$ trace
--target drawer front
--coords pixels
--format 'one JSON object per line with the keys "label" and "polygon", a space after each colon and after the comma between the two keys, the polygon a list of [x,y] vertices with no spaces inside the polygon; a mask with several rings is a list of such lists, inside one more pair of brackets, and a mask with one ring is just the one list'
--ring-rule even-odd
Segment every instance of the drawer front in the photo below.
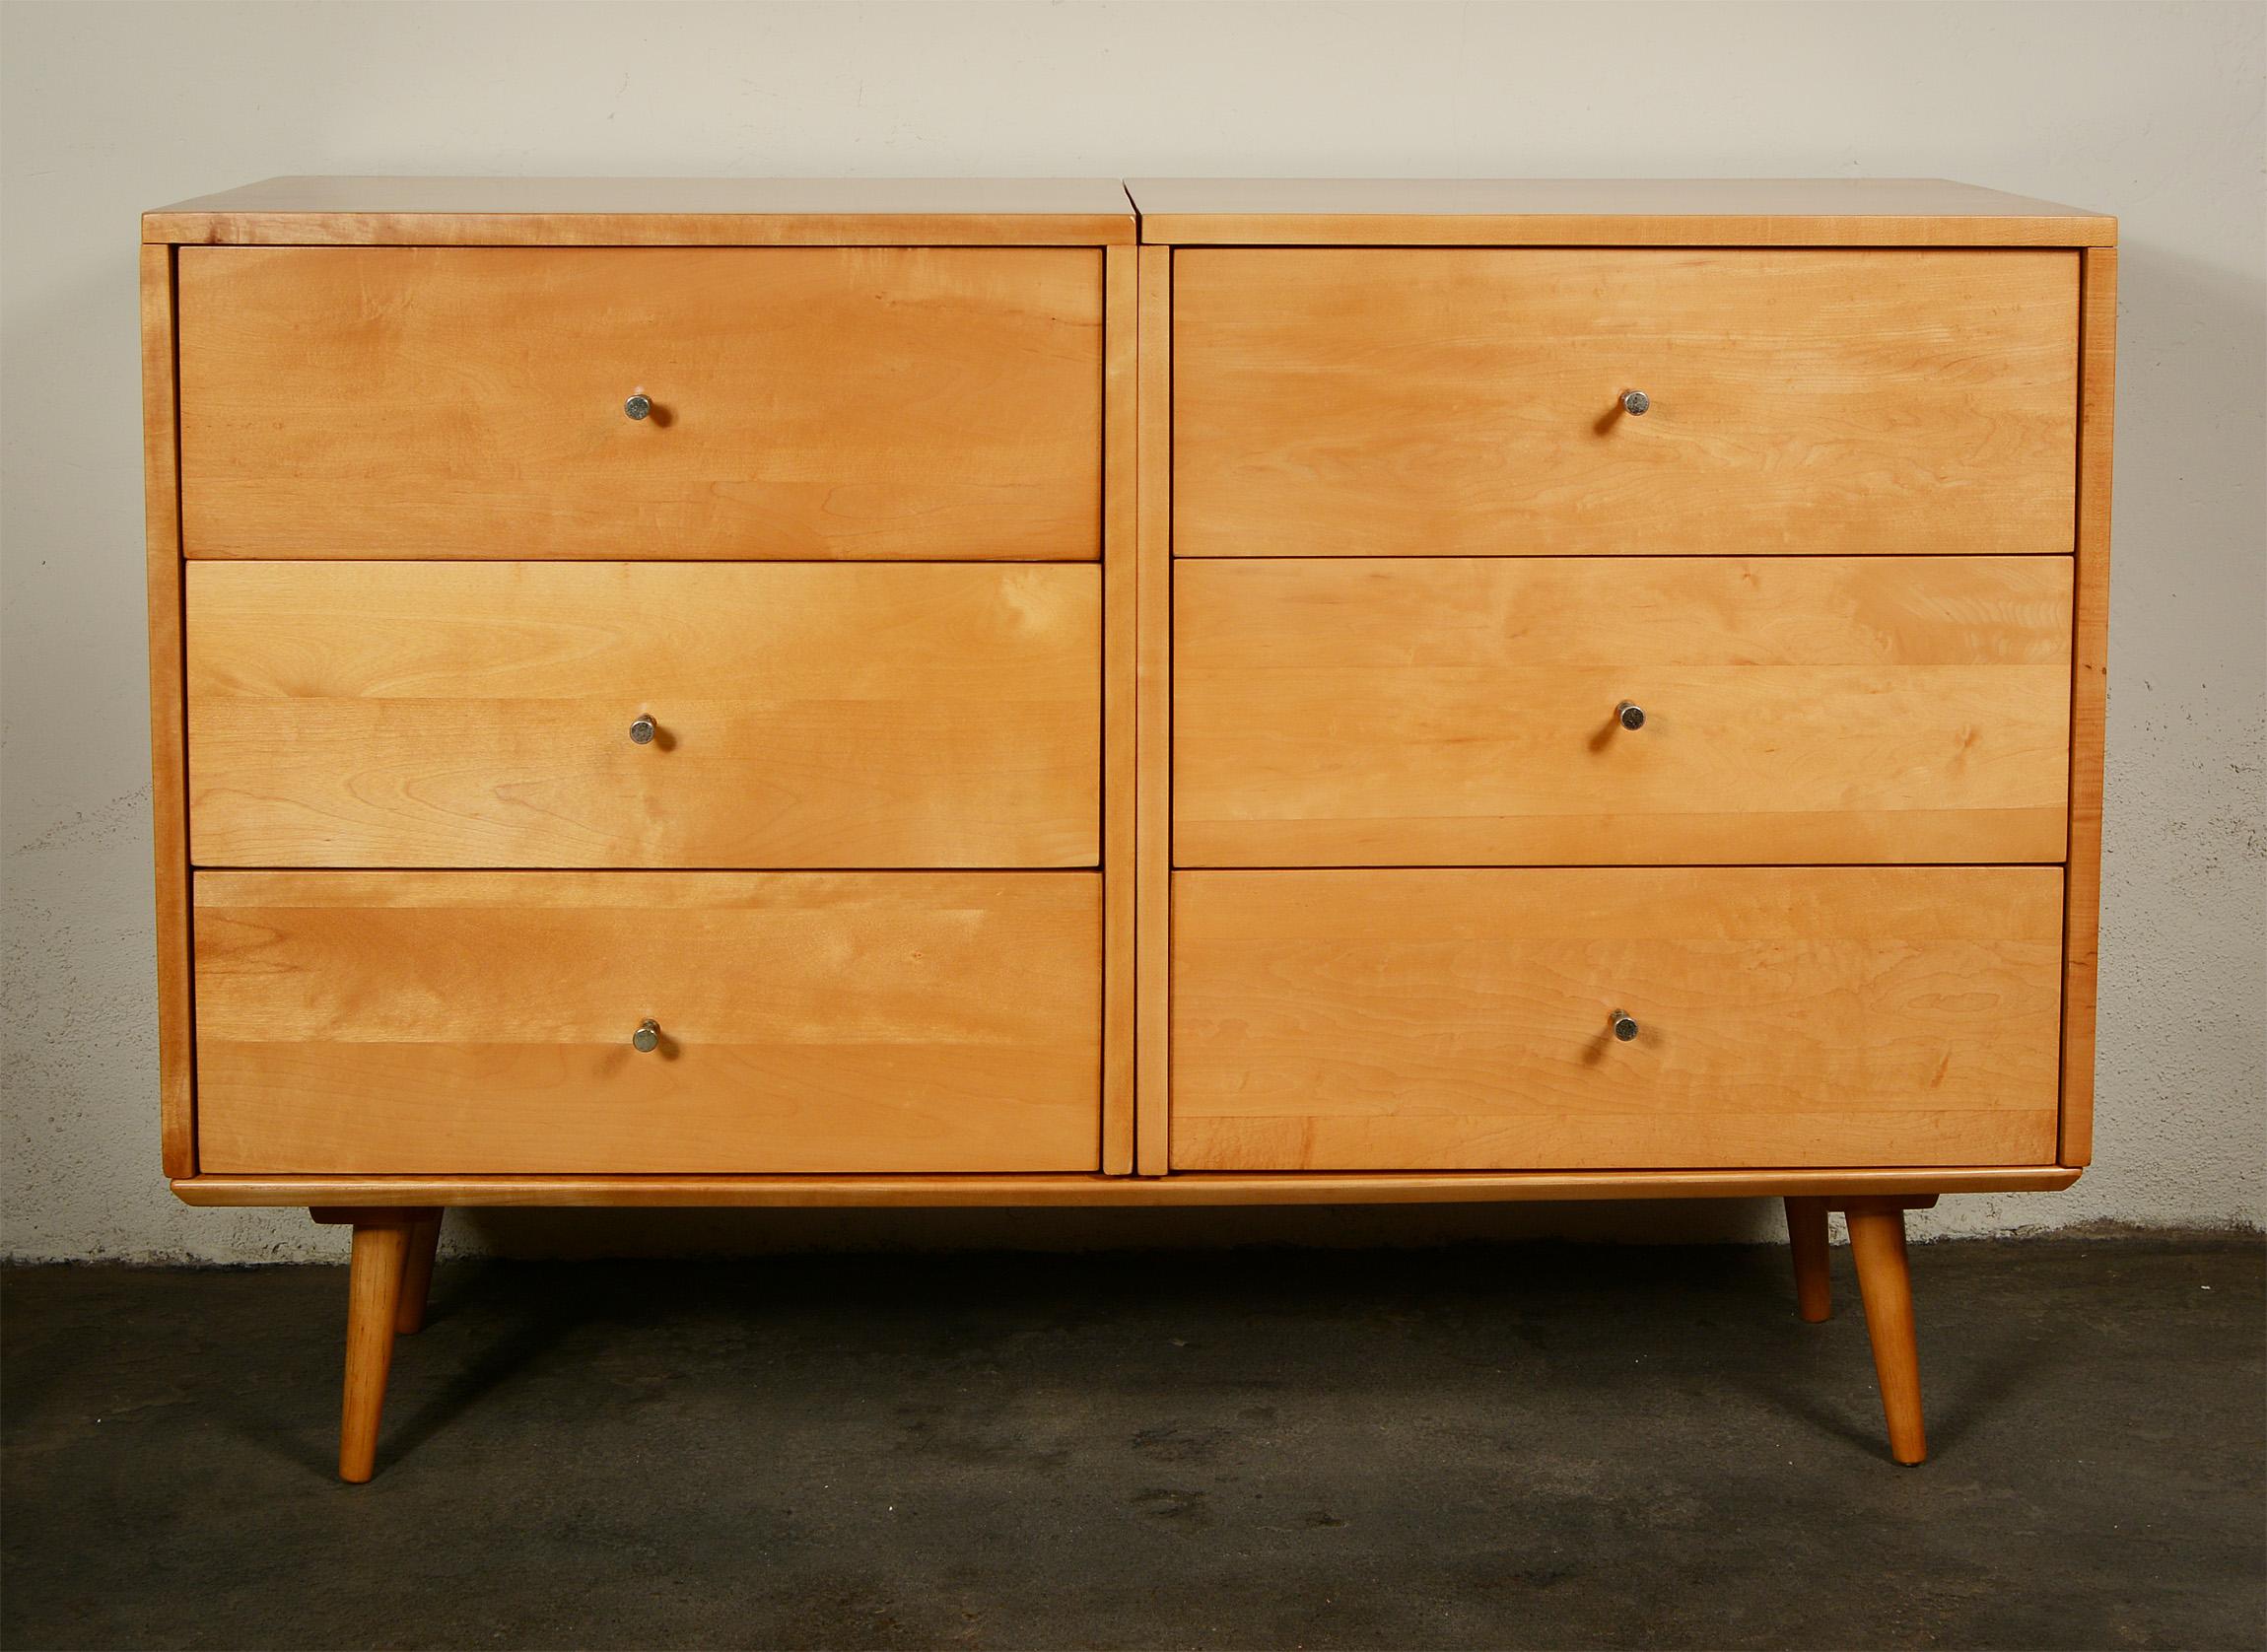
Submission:
{"label": "drawer front", "polygon": [[[1191,556],[1898,553],[2069,553],[2074,537],[2079,257],[2068,250],[1185,249],[1174,256],[1174,551]],[[1651,399],[1642,416],[1624,414],[1619,398],[1636,389]]]}
{"label": "drawer front", "polygon": [[[2060,860],[2066,842],[2073,565],[2068,557],[1234,560],[1184,564],[1175,578],[1174,851],[1180,865],[1251,865]],[[1623,705],[1637,707],[1642,726],[1622,727]]]}
{"label": "drawer front", "polygon": [[[2062,873],[2057,867],[1908,867],[1185,872],[1174,875],[1171,1144],[1175,1168],[1221,1171],[1751,1168],[2033,1164],[2053,1162],[2056,1144]],[[1616,1009],[1637,1023],[1628,1043],[1610,1029]]]}
{"label": "drawer front", "polygon": [[[1100,810],[1100,582],[1095,566],[194,563],[185,572],[192,860],[206,866],[1067,866],[1097,862]],[[633,738],[640,718],[653,720],[651,741]]]}
{"label": "drawer front", "polygon": [[[869,874],[199,872],[194,880],[199,1164],[209,1173],[420,1174],[1092,1171],[1098,1167],[1101,889],[1094,873]],[[657,1049],[633,1048],[644,1019],[658,1022]]]}
{"label": "drawer front", "polygon": [[[1099,554],[1103,292],[1099,250],[1071,248],[189,248],[178,252],[181,535],[190,557],[1091,560]],[[625,415],[633,391],[650,399],[650,417]]]}

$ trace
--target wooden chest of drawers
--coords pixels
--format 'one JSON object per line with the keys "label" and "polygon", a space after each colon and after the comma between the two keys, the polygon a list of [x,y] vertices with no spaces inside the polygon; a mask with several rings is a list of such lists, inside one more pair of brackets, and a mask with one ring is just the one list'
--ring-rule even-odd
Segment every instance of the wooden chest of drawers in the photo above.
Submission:
{"label": "wooden chest of drawers", "polygon": [[1895,1457],[1923,1455],[1901,1211],[1948,1192],[2064,1187],[2089,1159],[2115,253],[2112,220],[1951,184],[280,180],[147,215],[143,257],[165,1170],[191,1204],[303,1205],[356,1229],[342,1474],[369,1478],[394,1326],[415,1329],[443,1208],[479,1204],[1215,1203],[1766,1195],[1786,1198],[1804,1314],[1823,1317],[1826,1210],[1848,1212]]}

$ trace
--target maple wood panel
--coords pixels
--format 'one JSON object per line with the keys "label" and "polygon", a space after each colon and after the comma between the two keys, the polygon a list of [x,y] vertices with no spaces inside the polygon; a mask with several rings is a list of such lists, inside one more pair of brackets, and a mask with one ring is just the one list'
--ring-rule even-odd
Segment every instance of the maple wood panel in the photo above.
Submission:
{"label": "maple wood panel", "polygon": [[[179,249],[182,537],[191,557],[1095,559],[1100,548],[1103,257],[1099,249],[881,247],[679,248],[188,247]],[[651,417],[626,416],[633,392],[651,399]]]}
{"label": "maple wood panel", "polygon": [[[188,714],[192,855],[199,864],[273,866],[1072,866],[1098,862],[1101,784],[1101,571],[1092,565],[204,563],[188,567]],[[643,715],[657,725],[651,743],[633,743],[631,726]]]}
{"label": "maple wood panel", "polygon": [[[1174,875],[1173,1160],[1177,1170],[1253,1171],[1704,1168],[2036,1164],[2055,1152],[2062,880],[2060,867],[1188,871]],[[1626,1044],[1609,1026],[1618,1009],[1638,1024]]]}
{"label": "maple wood panel", "polygon": [[1108,178],[646,178],[300,175],[275,177],[145,212],[142,233],[147,241],[284,244],[709,245],[1132,244],[1135,233],[1132,206],[1121,181]]}
{"label": "maple wood panel", "polygon": [[2060,1162],[2079,1167],[2092,1161],[2095,1079],[2108,622],[2118,256],[2115,247],[2092,249],[2086,254],[2083,333],[2085,376],[2081,420],[2077,608],[2074,624],[2072,771],[2064,1022],[2064,1083]]}
{"label": "maple wood panel", "polygon": [[[200,1166],[217,1174],[1091,1171],[1098,1167],[1101,994],[1101,879],[1093,873],[885,874],[198,872],[195,883]],[[659,1048],[635,1050],[632,1035],[646,1017],[659,1023]]]}
{"label": "maple wood panel", "polygon": [[1167,1176],[1088,1174],[833,1176],[566,1176],[338,1177],[209,1175],[175,1180],[171,1188],[184,1204],[199,1206],[308,1205],[351,1200],[366,1207],[587,1205],[813,1207],[849,1205],[907,1207],[991,1206],[1428,1204],[1526,1200],[1669,1199],[2055,1191],[2075,1183],[2078,1169],[2049,1165],[1878,1169],[1760,1168],[1742,1170],[1284,1174],[1185,1172]]}
{"label": "maple wood panel", "polygon": [[1943,178],[1202,178],[1130,179],[1143,241],[1185,244],[1581,245],[2081,246],[2115,241],[2116,219],[2100,214]]}
{"label": "maple wood panel", "polygon": [[1106,250],[1108,362],[1105,448],[1106,507],[1103,561],[1102,662],[1104,721],[1101,835],[1106,884],[1103,1170],[1110,1174],[1130,1174],[1134,1167],[1136,1106],[1137,887],[1135,661],[1138,600],[1136,488],[1138,370],[1138,247],[1130,244]]}
{"label": "maple wood panel", "polygon": [[[1180,249],[1174,267],[1174,546],[1177,556],[2070,553],[2076,443],[2078,258],[2076,251],[1354,248]],[[1621,410],[1630,390],[1651,398],[1642,416]]]}
{"label": "maple wood panel", "polygon": [[[2065,850],[2073,565],[2070,558],[1808,558],[1196,560],[1178,564],[1175,597],[1174,853],[1182,865],[2061,860]],[[1615,715],[1625,701],[1642,709],[1642,727],[1621,728]]]}
{"label": "maple wood panel", "polygon": [[197,1170],[194,1148],[188,829],[182,680],[182,578],[177,516],[172,254],[169,248],[144,246],[139,259],[145,503],[145,573],[148,632],[156,950],[156,998],[161,1163],[168,1177],[189,1176]]}
{"label": "maple wood panel", "polygon": [[1138,260],[1139,382],[1137,398],[1135,711],[1137,733],[1135,791],[1137,862],[1136,1173],[1160,1176],[1169,1169],[1169,920],[1174,679],[1172,654],[1173,562],[1171,548],[1171,357],[1172,250],[1144,246]]}

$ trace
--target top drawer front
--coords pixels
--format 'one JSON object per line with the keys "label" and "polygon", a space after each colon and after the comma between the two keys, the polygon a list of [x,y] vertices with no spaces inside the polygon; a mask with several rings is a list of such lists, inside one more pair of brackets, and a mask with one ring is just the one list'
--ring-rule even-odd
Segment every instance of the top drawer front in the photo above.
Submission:
{"label": "top drawer front", "polygon": [[[178,257],[182,538],[190,557],[280,557],[1092,560],[1099,550],[1102,306],[1100,252],[1081,248],[182,248]],[[626,415],[633,391],[651,399],[649,418]]]}
{"label": "top drawer front", "polygon": [[[2074,529],[2078,256],[2066,251],[1930,251],[1372,248],[1179,251],[1174,263],[1174,551],[1193,556],[1889,553],[2068,553]],[[1650,398],[1640,417],[1621,411],[1629,390]]]}

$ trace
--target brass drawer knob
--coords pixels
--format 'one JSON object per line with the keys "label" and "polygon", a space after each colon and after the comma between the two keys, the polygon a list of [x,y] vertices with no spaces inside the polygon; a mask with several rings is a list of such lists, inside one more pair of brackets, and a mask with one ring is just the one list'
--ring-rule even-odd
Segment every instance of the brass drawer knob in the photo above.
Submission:
{"label": "brass drawer knob", "polygon": [[1624,412],[1632,417],[1644,415],[1650,408],[1650,399],[1646,392],[1636,389],[1623,391],[1619,399]]}
{"label": "brass drawer knob", "polygon": [[1616,721],[1623,729],[1634,731],[1642,728],[1646,721],[1646,715],[1642,709],[1633,702],[1624,700],[1616,708]]}
{"label": "brass drawer knob", "polygon": [[650,397],[642,391],[630,395],[625,402],[624,410],[628,418],[634,421],[639,421],[648,418],[652,410],[652,403]]}
{"label": "brass drawer knob", "polygon": [[1635,1039],[1639,1031],[1639,1024],[1621,1009],[1615,1009],[1611,1016],[1610,1023],[1614,1038],[1621,1042],[1628,1042]]}
{"label": "brass drawer knob", "polygon": [[630,726],[630,736],[634,744],[645,745],[653,743],[657,733],[657,724],[652,714],[641,714]]}
{"label": "brass drawer knob", "polygon": [[657,1022],[650,1017],[641,1022],[630,1039],[634,1049],[642,1053],[651,1053],[656,1049],[660,1040],[660,1030]]}

